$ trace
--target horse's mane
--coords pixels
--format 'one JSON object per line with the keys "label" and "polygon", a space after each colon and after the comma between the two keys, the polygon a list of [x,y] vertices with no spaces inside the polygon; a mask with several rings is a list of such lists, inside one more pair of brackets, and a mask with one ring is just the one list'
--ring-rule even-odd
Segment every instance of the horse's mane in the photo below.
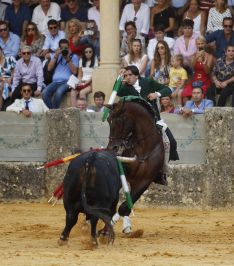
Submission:
{"label": "horse's mane", "polygon": [[136,96],[123,96],[125,97],[121,97],[120,100],[122,102],[134,102],[139,104],[147,110],[153,117],[154,119],[155,115],[155,112],[153,108],[144,98]]}

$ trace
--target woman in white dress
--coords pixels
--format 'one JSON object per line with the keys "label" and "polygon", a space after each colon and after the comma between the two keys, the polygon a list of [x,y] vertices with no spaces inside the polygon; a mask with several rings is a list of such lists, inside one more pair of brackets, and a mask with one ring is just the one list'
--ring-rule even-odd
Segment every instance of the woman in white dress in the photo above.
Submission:
{"label": "woman in white dress", "polygon": [[148,57],[144,52],[143,54],[142,44],[140,39],[134,39],[132,42],[129,53],[123,57],[123,67],[125,67],[129,65],[134,65],[138,67],[140,75],[143,77],[145,76],[146,67],[147,65]]}
{"label": "woman in white dress", "polygon": [[86,99],[88,94],[92,92],[92,73],[94,69],[98,66],[98,60],[95,54],[95,50],[94,50],[93,46],[89,45],[84,49],[83,54],[79,62],[78,77],[79,82],[76,87],[76,88],[71,90],[71,106],[73,107],[77,107],[77,97]]}

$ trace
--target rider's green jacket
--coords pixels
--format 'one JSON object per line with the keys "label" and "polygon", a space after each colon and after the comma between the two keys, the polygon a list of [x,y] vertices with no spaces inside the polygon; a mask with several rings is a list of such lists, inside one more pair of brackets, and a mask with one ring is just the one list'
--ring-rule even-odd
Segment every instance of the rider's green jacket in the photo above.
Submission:
{"label": "rider's green jacket", "polygon": [[160,120],[160,115],[156,101],[156,100],[151,101],[146,97],[151,93],[158,92],[162,95],[159,97],[162,97],[169,96],[172,92],[170,88],[169,87],[159,83],[154,80],[155,79],[149,78],[140,78],[138,79],[139,83],[140,88],[141,86],[140,92],[134,88],[134,86],[126,83],[120,86],[117,95],[121,97],[126,96],[140,96],[149,102],[155,110],[156,114],[158,120]]}

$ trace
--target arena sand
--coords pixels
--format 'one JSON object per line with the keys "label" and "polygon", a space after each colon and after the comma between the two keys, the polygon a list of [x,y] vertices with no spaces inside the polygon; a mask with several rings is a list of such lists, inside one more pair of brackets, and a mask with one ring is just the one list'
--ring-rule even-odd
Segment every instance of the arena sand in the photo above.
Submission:
{"label": "arena sand", "polygon": [[[122,222],[119,222],[115,228],[116,238],[113,245],[99,244],[98,248],[93,248],[89,243],[90,235],[87,229],[81,229],[84,222],[84,215],[80,216],[79,222],[73,229],[68,244],[64,246],[60,246],[56,243],[64,226],[65,212],[61,204],[54,207],[48,204],[30,203],[0,203],[0,210],[1,215],[0,224],[0,266],[8,266],[37,266],[41,265],[45,266],[80,265],[88,266],[97,265],[107,266],[118,265],[125,266],[138,265],[142,266],[179,265],[221,265],[225,266],[234,265],[234,211],[227,210],[223,211],[204,211],[152,208],[141,206],[135,209],[135,215],[132,219],[133,230],[143,230],[143,236],[127,237],[121,233]],[[100,229],[103,224],[99,224]]]}

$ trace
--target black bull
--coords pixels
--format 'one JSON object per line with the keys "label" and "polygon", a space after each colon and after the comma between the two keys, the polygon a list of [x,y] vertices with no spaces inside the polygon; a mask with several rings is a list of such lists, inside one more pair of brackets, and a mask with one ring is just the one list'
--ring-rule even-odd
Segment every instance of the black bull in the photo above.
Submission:
{"label": "black bull", "polygon": [[89,216],[91,224],[91,235],[93,243],[97,245],[96,232],[96,226],[99,219],[103,220],[109,233],[109,242],[114,242],[114,232],[111,223],[111,217],[115,214],[117,205],[119,198],[119,191],[121,184],[116,158],[112,153],[105,151],[94,152],[96,151],[91,151],[81,155],[72,161],[69,166],[64,179],[64,207],[66,211],[66,225],[60,237],[60,244],[64,243],[68,238],[71,230],[77,222],[79,213],[81,212],[86,214]]}

